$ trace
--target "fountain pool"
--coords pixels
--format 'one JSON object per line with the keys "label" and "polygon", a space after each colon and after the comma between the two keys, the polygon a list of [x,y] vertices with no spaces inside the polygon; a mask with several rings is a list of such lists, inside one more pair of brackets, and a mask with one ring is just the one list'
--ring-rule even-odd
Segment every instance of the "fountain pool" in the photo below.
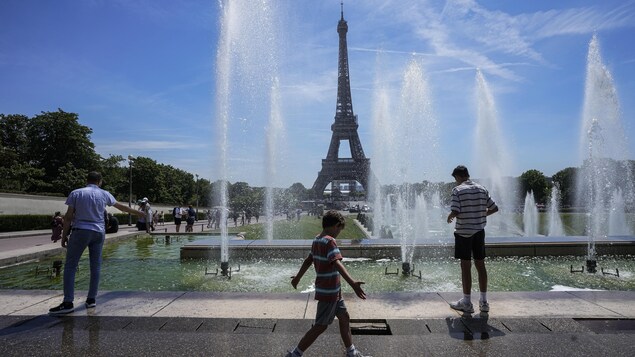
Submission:
{"label": "fountain pool", "polygon": [[[290,284],[290,277],[294,275],[302,262],[301,258],[236,259],[232,261],[232,265],[240,264],[240,271],[233,273],[231,280],[221,276],[205,275],[205,268],[217,269],[218,260],[180,259],[181,248],[187,244],[193,244],[211,238],[204,236],[173,236],[169,244],[161,237],[131,239],[110,243],[104,246],[102,273],[100,290],[255,292],[261,293],[294,291]],[[570,265],[577,269],[584,265],[584,256],[538,257],[498,257],[488,258],[489,282],[490,291],[547,291],[557,289],[635,290],[635,260],[632,255],[614,256],[598,256],[598,265],[615,270],[619,269],[620,277],[610,275],[570,273]],[[402,267],[399,258],[391,259],[350,258],[344,262],[353,276],[366,282],[365,289],[368,293],[381,292],[439,292],[460,291],[459,267],[457,262],[445,253],[432,258],[413,258],[414,272],[422,271],[422,279],[397,275],[385,275],[385,271],[395,272]],[[59,255],[0,269],[0,289],[62,289],[62,277],[51,278],[45,273],[36,275],[36,268],[51,267],[56,260],[63,260],[63,256]],[[76,282],[76,289],[85,290],[88,286],[88,261],[87,254],[81,260]],[[298,291],[311,291],[314,273],[309,269]],[[350,288],[344,283],[344,291],[351,292]]]}

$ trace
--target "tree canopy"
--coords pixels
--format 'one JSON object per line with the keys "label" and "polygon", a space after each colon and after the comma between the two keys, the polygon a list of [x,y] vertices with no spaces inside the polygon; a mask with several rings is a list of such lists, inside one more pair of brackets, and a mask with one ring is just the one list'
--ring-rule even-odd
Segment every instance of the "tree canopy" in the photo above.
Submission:
{"label": "tree canopy", "polygon": [[549,195],[549,184],[544,174],[537,170],[533,169],[525,172],[520,176],[520,182],[522,190],[523,195],[532,190],[537,203],[545,203],[546,199]]}

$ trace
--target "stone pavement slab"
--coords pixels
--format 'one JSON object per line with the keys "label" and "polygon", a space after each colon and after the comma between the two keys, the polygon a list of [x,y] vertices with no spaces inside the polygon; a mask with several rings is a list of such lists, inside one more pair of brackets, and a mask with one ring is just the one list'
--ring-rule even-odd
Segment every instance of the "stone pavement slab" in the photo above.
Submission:
{"label": "stone pavement slab", "polygon": [[[623,317],[625,316],[602,306],[585,300],[569,292],[559,291],[551,291],[549,292],[488,292],[488,298],[490,305],[490,314],[498,316],[511,317],[526,317],[531,316],[554,317],[576,317],[580,316],[591,317]],[[461,295],[456,293],[438,293],[448,301],[456,300]],[[478,298],[473,302],[475,306],[475,310],[478,311]],[[628,292],[631,302],[635,296],[633,292]]]}
{"label": "stone pavement slab", "polygon": [[447,302],[437,293],[378,293],[368,295],[367,300],[360,300],[354,293],[343,294],[347,305],[349,312],[353,318],[360,316],[370,319],[384,318],[390,318],[394,319],[405,318],[411,319],[416,318],[442,318],[448,316],[451,312],[448,308]]}
{"label": "stone pavement slab", "polygon": [[[63,294],[59,291],[45,290],[0,290],[0,316],[3,315],[20,314],[20,312],[42,303],[46,302],[52,306],[61,302],[61,298]],[[37,315],[44,312],[42,310],[38,310],[38,312],[30,315]]]}
{"label": "stone pavement slab", "polygon": [[597,305],[621,315],[625,317],[635,318],[635,306],[633,298],[633,292],[615,291],[571,291],[570,294],[586,301]]}
{"label": "stone pavement slab", "polygon": [[197,292],[187,292],[170,304],[154,315],[157,316],[170,317],[183,316],[187,317],[246,318],[287,318],[304,319],[307,308],[307,302],[310,294],[290,294],[286,293],[272,294],[232,293]]}

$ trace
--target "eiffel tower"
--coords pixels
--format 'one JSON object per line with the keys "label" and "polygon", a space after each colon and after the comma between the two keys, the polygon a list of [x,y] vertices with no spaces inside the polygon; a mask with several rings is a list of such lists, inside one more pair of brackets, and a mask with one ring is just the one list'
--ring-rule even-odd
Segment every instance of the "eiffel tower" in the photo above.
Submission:
{"label": "eiffel tower", "polygon": [[[346,34],[348,30],[348,26],[343,16],[343,5],[342,3],[341,18],[338,23],[337,30],[339,37],[338,82],[337,98],[335,120],[331,127],[333,133],[326,159],[322,159],[322,167],[312,188],[314,194],[318,197],[322,197],[325,189],[329,183],[335,180],[358,181],[368,193],[368,183],[373,177],[370,166],[370,159],[366,158],[358,134],[358,120],[353,111],[350,84]],[[339,158],[340,142],[346,139],[350,146],[351,158]]]}

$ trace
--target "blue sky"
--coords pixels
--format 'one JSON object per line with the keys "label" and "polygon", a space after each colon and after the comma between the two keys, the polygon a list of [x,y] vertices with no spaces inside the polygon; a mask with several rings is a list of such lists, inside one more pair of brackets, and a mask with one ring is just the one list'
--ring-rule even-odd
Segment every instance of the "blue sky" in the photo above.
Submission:
{"label": "blue sky", "polygon": [[[476,113],[474,97],[476,67],[481,69],[493,93],[501,126],[513,164],[508,175],[517,176],[528,169],[537,169],[549,176],[566,167],[581,165],[578,147],[584,92],[586,57],[592,34],[597,33],[604,62],[613,75],[620,102],[623,122],[633,158],[635,103],[635,1],[494,1],[360,0],[344,2],[344,14],[349,26],[348,39],[353,106],[359,118],[359,133],[367,157],[374,158],[372,125],[374,84],[377,76],[396,98],[407,66],[414,59],[422,64],[439,133],[439,171],[419,179],[450,181],[449,173],[459,162],[468,165],[476,177],[488,175],[470,166]],[[60,109],[79,114],[81,123],[93,129],[92,139],[99,154],[143,155],[212,180],[220,179],[216,98],[217,58],[223,1],[181,0],[5,0],[0,3],[0,113],[30,115]],[[273,183],[284,188],[298,181],[311,188],[328,150],[335,107],[337,75],[339,0],[231,1],[237,4],[246,3],[242,19],[260,34],[247,41],[246,63],[272,62],[280,82],[280,114],[285,134],[278,151],[279,165]],[[263,68],[245,69],[241,78],[233,77],[233,109],[229,117],[227,179],[257,186],[265,184],[265,134],[271,108],[258,99],[264,95],[255,76]],[[265,24],[254,6],[267,3],[271,21]]]}

